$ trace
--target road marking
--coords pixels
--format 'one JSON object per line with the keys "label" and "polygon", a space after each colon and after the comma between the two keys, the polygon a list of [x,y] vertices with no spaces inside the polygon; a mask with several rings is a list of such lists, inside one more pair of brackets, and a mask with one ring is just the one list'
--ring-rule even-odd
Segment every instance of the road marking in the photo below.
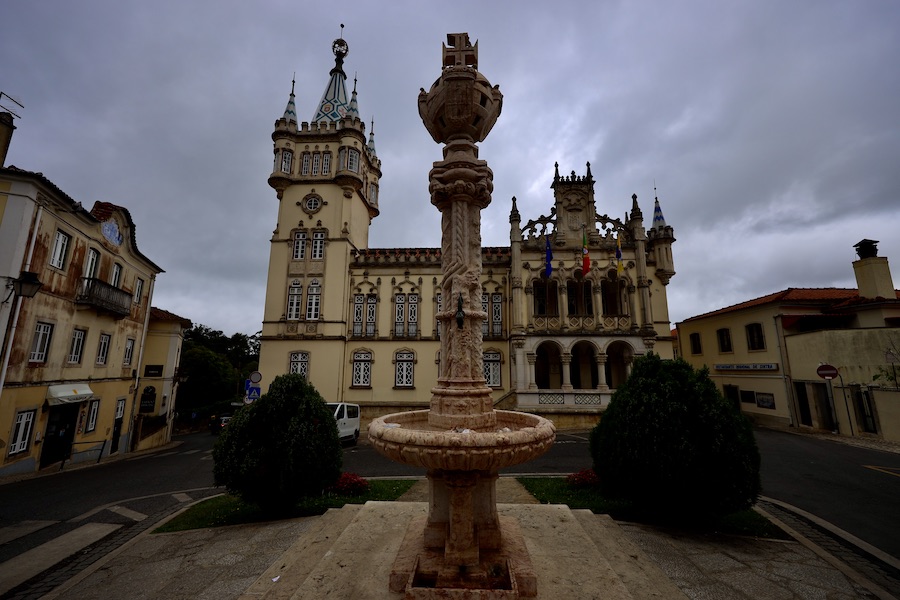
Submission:
{"label": "road marking", "polygon": [[141,521],[147,518],[147,515],[121,506],[116,505],[108,508],[108,510],[115,513],[135,521]]}
{"label": "road marking", "polygon": [[200,449],[196,449],[192,450],[186,451],[181,454],[185,455],[189,455],[197,453],[203,451]]}
{"label": "road marking", "polygon": [[892,467],[881,467],[870,465],[862,465],[866,468],[878,471],[880,472],[898,477],[900,477],[900,468]]}
{"label": "road marking", "polygon": [[157,454],[151,455],[156,458],[168,456],[176,454],[180,454],[179,453],[178,451],[170,451],[172,452],[167,452],[159,454]]}
{"label": "road marking", "polygon": [[176,500],[181,503],[187,502],[192,500],[192,497],[187,494],[183,493],[176,493],[171,496]]}
{"label": "road marking", "polygon": [[45,527],[58,523],[59,521],[26,520],[0,529],[0,545],[4,544],[15,539],[28,535]]}
{"label": "road marking", "polygon": [[123,526],[117,524],[97,523],[89,523],[23,553],[5,562],[0,565],[0,595],[4,593],[51,567],[67,557],[100,540]]}

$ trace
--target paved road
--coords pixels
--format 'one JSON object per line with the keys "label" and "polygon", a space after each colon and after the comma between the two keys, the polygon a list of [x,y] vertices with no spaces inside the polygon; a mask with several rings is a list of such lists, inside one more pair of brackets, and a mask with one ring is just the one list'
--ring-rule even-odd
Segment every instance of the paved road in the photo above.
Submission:
{"label": "paved road", "polygon": [[783,501],[820,517],[900,560],[900,454],[862,448],[780,431],[760,429],[755,432],[762,459],[761,475],[764,495]]}

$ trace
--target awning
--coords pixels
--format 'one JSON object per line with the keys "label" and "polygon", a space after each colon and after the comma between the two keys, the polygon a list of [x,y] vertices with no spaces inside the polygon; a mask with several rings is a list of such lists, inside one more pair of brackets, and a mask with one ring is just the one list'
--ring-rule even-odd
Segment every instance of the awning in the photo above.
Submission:
{"label": "awning", "polygon": [[52,385],[48,387],[47,401],[51,406],[72,403],[79,403],[93,398],[94,394],[90,387],[86,384],[82,383],[68,383],[66,384]]}

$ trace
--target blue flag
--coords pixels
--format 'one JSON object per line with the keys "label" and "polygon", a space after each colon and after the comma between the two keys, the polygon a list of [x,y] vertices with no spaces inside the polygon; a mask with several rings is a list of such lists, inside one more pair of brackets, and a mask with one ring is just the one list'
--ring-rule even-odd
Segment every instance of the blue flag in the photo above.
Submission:
{"label": "blue flag", "polygon": [[552,272],[552,261],[553,257],[551,248],[549,234],[546,237],[546,256],[545,275],[548,279]]}

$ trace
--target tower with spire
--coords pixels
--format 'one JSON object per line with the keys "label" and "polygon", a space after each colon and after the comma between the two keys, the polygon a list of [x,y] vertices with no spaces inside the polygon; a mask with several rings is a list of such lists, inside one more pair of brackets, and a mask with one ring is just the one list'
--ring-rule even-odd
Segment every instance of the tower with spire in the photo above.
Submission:
{"label": "tower with spire", "polygon": [[277,222],[272,236],[262,337],[261,364],[271,363],[270,371],[277,373],[306,368],[286,360],[298,341],[311,338],[334,339],[346,336],[348,306],[345,300],[347,274],[352,253],[358,248],[367,248],[370,222],[379,215],[378,200],[381,163],[376,153],[374,135],[370,132],[367,139],[365,122],[360,118],[355,79],[352,94],[348,95],[344,62],[349,53],[349,46],[342,36],[332,42],[334,65],[328,75],[327,83],[310,121],[298,122],[294,80],[284,114],[274,123],[274,162],[267,182],[275,191],[278,203]]}

